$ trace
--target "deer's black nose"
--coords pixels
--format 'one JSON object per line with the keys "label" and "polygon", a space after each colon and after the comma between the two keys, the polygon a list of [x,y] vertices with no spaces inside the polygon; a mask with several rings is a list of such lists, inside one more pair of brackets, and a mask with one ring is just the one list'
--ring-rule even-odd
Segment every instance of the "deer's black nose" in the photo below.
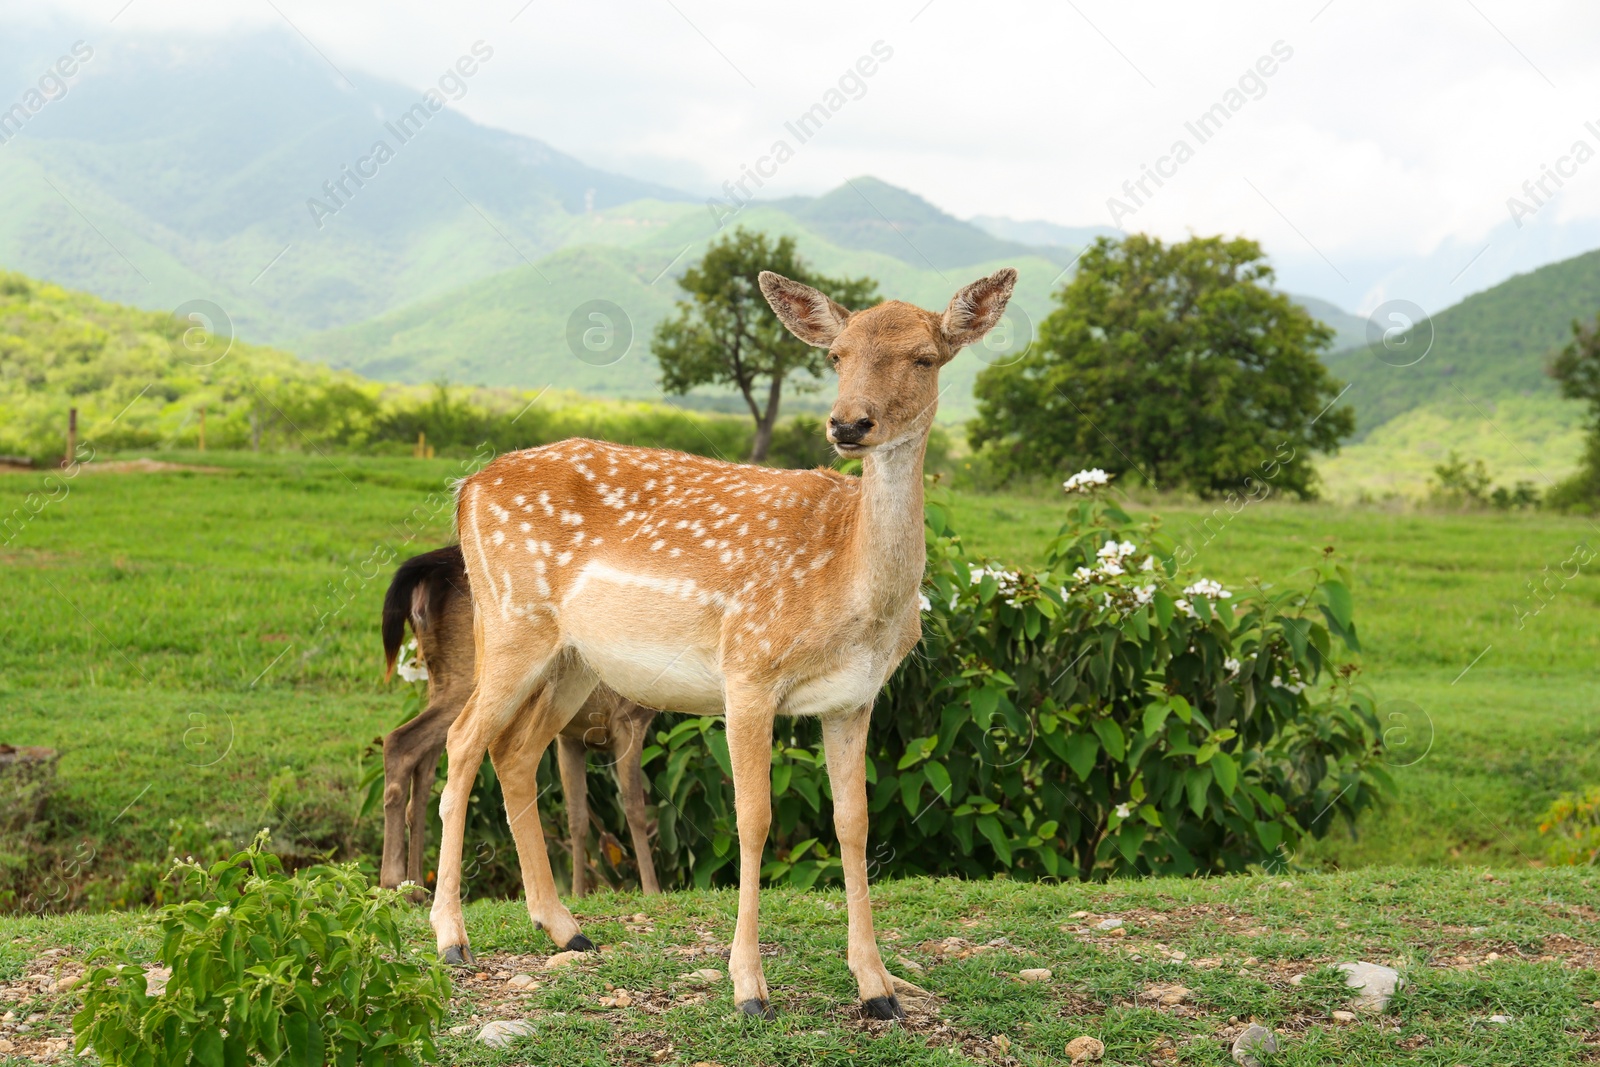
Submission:
{"label": "deer's black nose", "polygon": [[829,424],[832,437],[836,443],[851,444],[860,442],[875,426],[875,422],[870,418],[863,418],[852,421],[843,421],[830,417]]}

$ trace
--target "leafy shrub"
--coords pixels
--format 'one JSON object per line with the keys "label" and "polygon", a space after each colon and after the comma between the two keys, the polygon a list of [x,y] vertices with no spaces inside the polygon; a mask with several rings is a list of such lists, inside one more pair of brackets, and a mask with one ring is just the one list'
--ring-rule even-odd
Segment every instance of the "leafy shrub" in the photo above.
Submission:
{"label": "leafy shrub", "polygon": [[1600,785],[1583,791],[1565,794],[1557,799],[1542,817],[1539,827],[1541,834],[1550,835],[1548,853],[1552,862],[1565,865],[1594,865],[1600,857]]}
{"label": "leafy shrub", "polygon": [[[869,752],[874,870],[894,876],[927,873],[988,877],[1001,870],[1019,878],[1092,878],[1134,872],[1207,873],[1289,861],[1305,835],[1321,836],[1340,818],[1350,823],[1392,785],[1380,763],[1380,732],[1371,697],[1355,684],[1356,666],[1339,660],[1335,649],[1359,652],[1348,574],[1330,555],[1280,589],[1263,585],[1244,598],[1180,571],[1182,553],[1154,520],[1140,525],[1096,491],[1076,495],[1042,569],[1026,573],[967,558],[936,495],[927,506],[928,562],[924,639],[876,702]],[[644,756],[662,802],[657,863],[665,880],[705,885],[732,876],[737,855],[729,759],[721,724],[710,719],[669,717]],[[839,878],[825,769],[812,722],[780,719],[773,759],[773,832],[763,874],[799,885]]]}
{"label": "leafy shrub", "polygon": [[248,849],[207,868],[190,862],[176,865],[190,900],[165,906],[156,914],[164,936],[158,958],[172,973],[163,993],[150,996],[145,971],[133,960],[127,943],[96,949],[89,957],[90,968],[78,986],[85,1003],[74,1019],[77,1052],[91,1047],[107,1065],[199,1065],[205,1067],[279,1061],[297,1065],[411,1064],[438,1060],[431,1032],[444,1019],[450,986],[441,963],[413,959],[399,930],[402,901],[396,892],[374,889],[351,867],[317,867],[286,877],[277,858],[265,850],[265,832]]}
{"label": "leafy shrub", "polygon": [[1446,506],[1483,508],[1489,506],[1505,511],[1537,508],[1541,502],[1539,492],[1531,481],[1519,480],[1514,487],[1494,486],[1491,490],[1491,479],[1481,458],[1469,464],[1452,450],[1444,463],[1435,466],[1434,475],[1430,482],[1430,497],[1434,503]]}

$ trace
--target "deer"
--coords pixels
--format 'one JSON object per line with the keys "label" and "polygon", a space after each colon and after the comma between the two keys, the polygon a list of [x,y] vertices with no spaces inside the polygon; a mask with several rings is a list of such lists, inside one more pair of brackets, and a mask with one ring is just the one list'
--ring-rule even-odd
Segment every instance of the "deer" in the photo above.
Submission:
{"label": "deer", "polygon": [[852,312],[814,288],[767,271],[756,282],[781,324],[807,345],[825,349],[839,383],[825,433],[838,456],[861,461],[859,477],[830,469],[784,470],[578,438],[505,454],[457,484],[456,526],[474,599],[478,675],[475,690],[448,733],[439,876],[430,916],[440,958],[454,966],[474,965],[459,898],[463,837],[471,783],[486,752],[501,780],[532,922],[568,951],[595,949],[555,890],[536,805],[535,769],[543,752],[601,683],[642,704],[723,718],[731,761],[739,853],[737,913],[728,964],[736,1012],[762,1019],[776,1018],[758,949],[760,871],[771,820],[771,749],[776,715],[815,716],[820,723],[847,900],[847,964],[856,980],[861,1010],[872,1019],[906,1018],[877,944],[868,889],[866,753],[874,697],[922,636],[920,593],[925,567],[923,463],[939,396],[939,369],[998,324],[1017,280],[1009,267],[959,289],[941,314],[893,300]]}
{"label": "deer", "polygon": [[[409,558],[399,566],[384,598],[381,631],[387,667],[386,680],[394,675],[406,625],[411,625],[428,678],[425,710],[384,736],[384,839],[380,886],[394,889],[407,882],[419,887],[414,897],[421,900],[427,831],[427,804],[448,731],[472,693],[475,671],[472,600],[459,544]],[[641,753],[656,711],[639,705],[599,685],[558,739],[558,763],[567,812],[572,867],[571,894],[581,898],[589,892],[586,846],[588,823],[586,755],[593,750],[612,754],[643,894],[660,893],[650,845]]]}

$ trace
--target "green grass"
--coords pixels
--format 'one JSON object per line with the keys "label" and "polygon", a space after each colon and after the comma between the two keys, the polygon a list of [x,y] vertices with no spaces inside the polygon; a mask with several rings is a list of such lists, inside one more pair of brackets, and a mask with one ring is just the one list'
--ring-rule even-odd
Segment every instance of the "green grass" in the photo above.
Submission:
{"label": "green grass", "polygon": [[[462,472],[459,461],[209,453],[166,457],[221,466],[223,473],[82,473],[0,552],[8,578],[0,619],[0,742],[49,745],[62,751],[57,817],[64,832],[91,843],[97,858],[81,885],[121,878],[129,864],[225,838],[239,844],[267,824],[287,849],[372,855],[380,832],[373,819],[356,819],[362,750],[401,714],[398,690],[382,685],[376,612],[395,561],[450,539],[449,479]],[[1160,506],[1167,528],[1196,547],[1196,571],[1237,587],[1288,580],[1330,543],[1354,566],[1365,675],[1391,728],[1399,796],[1351,833],[1337,827],[1299,859],[1321,865],[1462,863],[1520,867],[1543,857],[1537,817],[1558,793],[1600,781],[1600,629],[1594,625],[1600,590],[1591,566],[1519,631],[1512,606],[1546,565],[1556,568],[1594,530],[1586,520],[1543,515],[1448,515],[1264,503],[1232,516],[1180,504]],[[1034,562],[1059,522],[1055,497],[957,495],[953,518],[973,550],[1020,562]],[[42,487],[43,474],[0,474],[0,515]]]}
{"label": "green grass", "polygon": [[[504,1054],[449,1035],[449,1063],[643,1063],[671,1043],[666,1064],[1006,1062],[992,1038],[1006,1034],[1016,1063],[1061,1063],[1064,1042],[1084,1032],[1107,1042],[1107,1062],[1225,1064],[1229,1019],[1256,1016],[1284,1030],[1285,1050],[1271,1064],[1558,1064],[1596,1059],[1595,874],[1541,869],[1536,816],[1557,792],[1600,780],[1600,680],[1596,676],[1600,582],[1585,571],[1519,630],[1511,608],[1527,583],[1596,532],[1586,521],[1545,515],[1457,515],[1264,503],[1231,517],[1189,504],[1159,504],[1166,527],[1196,547],[1196,571],[1235,587],[1287,581],[1330,543],[1354,566],[1366,678],[1393,719],[1398,797],[1351,836],[1340,828],[1295,859],[1307,869],[1251,878],[1039,887],[1006,883],[888,882],[876,889],[878,920],[892,967],[939,997],[898,1031],[860,1020],[842,955],[845,928],[838,891],[765,893],[762,927],[780,1022],[763,1028],[731,1018],[725,981],[699,1003],[680,976],[717,961],[730,935],[736,898],[729,892],[673,894],[656,902],[618,893],[581,902],[587,931],[614,950],[578,969],[547,978],[536,964],[551,949],[516,902],[476,901],[468,924],[491,970],[460,985],[451,1025],[476,1029],[490,1018],[534,1014],[541,1033]],[[381,684],[376,609],[396,559],[449,539],[448,483],[459,462],[212,453],[161,458],[224,468],[219,472],[81,473],[0,551],[7,591],[0,606],[0,741],[61,748],[59,831],[86,849],[66,903],[114,903],[124,879],[146,885],[169,853],[240,841],[265,824],[290,851],[372,855],[379,828],[355,817],[362,749],[399,715],[400,693]],[[44,1012],[28,1039],[62,1031],[68,999],[32,994],[14,980],[57,967],[138,921],[137,915],[84,913],[0,920],[0,1011]],[[1060,521],[1058,497],[958,495],[953,518],[973,551],[1033,563]],[[1293,987],[1288,978],[1345,957],[1399,962],[1412,981],[1388,1018],[1337,1028],[1327,1018],[1343,996],[1321,975]],[[1193,1007],[1160,1010],[1137,999],[1151,982],[1180,982],[1197,993]],[[44,473],[0,474],[0,516],[43,487]],[[1075,934],[1077,910],[1128,918],[1126,939]],[[1010,944],[955,961],[920,947],[950,937]],[[537,973],[541,987],[527,995],[508,993],[497,970]],[[649,1008],[602,1009],[608,982]],[[1031,965],[1054,969],[1051,983],[1021,986],[1012,976]],[[413,919],[418,946],[430,943],[421,910]],[[697,944],[712,950],[709,959],[671,953]]]}
{"label": "green grass", "polygon": [[[1062,1064],[1066,1042],[1085,1034],[1105,1042],[1105,1064],[1229,1065],[1228,1041],[1253,1017],[1278,1031],[1281,1050],[1266,1067],[1429,1065],[1495,1067],[1593,1062],[1600,1050],[1595,899],[1600,876],[1577,870],[1506,872],[1374,869],[1340,874],[1128,881],[1096,886],[914,880],[878,885],[873,904],[889,968],[934,995],[908,1003],[912,1016],[904,1026],[867,1022],[855,1007],[855,985],[845,966],[845,904],[842,892],[767,890],[761,899],[764,966],[780,1018],[764,1025],[734,1015],[727,979],[700,988],[686,977],[699,968],[723,968],[737,900],[733,891],[676,893],[655,899],[612,893],[578,902],[576,911],[603,952],[563,971],[545,972],[539,966],[553,947],[516,901],[483,901],[467,910],[483,972],[457,976],[443,1062],[467,1065],[749,1064]],[[1,1007],[42,1016],[20,1040],[66,1034],[73,994],[42,994],[18,981],[31,974],[72,975],[89,947],[135,929],[140,918],[123,914],[0,920]],[[1350,995],[1327,966],[1356,959],[1396,966],[1407,982],[1385,1012],[1342,1025],[1330,1019]],[[532,1018],[538,1032],[501,1052],[475,1042],[477,1030],[494,1018]],[[1143,995],[1154,985],[1181,985],[1192,992],[1184,1005],[1162,1008]],[[410,932],[419,946],[431,945],[422,908],[413,913]],[[1090,929],[1106,916],[1124,919],[1123,938]],[[519,994],[504,983],[517,972],[534,975],[537,987]],[[1022,984],[1016,973],[1041,966],[1054,972],[1045,983]],[[616,1010],[600,1000],[626,989],[634,1005]],[[156,946],[146,935],[139,950],[148,959]]]}

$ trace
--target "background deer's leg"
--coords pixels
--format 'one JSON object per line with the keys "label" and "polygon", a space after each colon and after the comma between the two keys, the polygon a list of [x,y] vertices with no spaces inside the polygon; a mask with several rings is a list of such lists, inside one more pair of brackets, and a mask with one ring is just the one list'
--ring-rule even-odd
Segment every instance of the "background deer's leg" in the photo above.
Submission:
{"label": "background deer's leg", "polygon": [[883,964],[876,941],[869,892],[865,852],[868,833],[865,757],[871,705],[853,712],[824,717],[821,723],[834,807],[834,817],[847,893],[849,931],[847,961],[850,969],[857,978],[861,1002],[868,1016],[881,1019],[905,1018],[905,1014],[894,992],[891,976]]}
{"label": "background deer's leg", "polygon": [[549,670],[546,681],[515,724],[494,740],[491,753],[507,807],[507,815],[516,844],[528,910],[534,925],[543,929],[565,950],[591,950],[596,946],[582,934],[572,914],[560,900],[555,887],[537,806],[538,795],[537,768],[545,750],[582,705],[597,682],[592,672],[579,661],[567,660]]}
{"label": "background deer's leg", "polygon": [[561,735],[557,740],[559,770],[565,799],[570,842],[571,866],[571,894],[575,897],[586,897],[588,890],[586,842],[589,821],[587,799],[586,750],[583,742]]}
{"label": "background deer's leg", "polygon": [[726,685],[727,736],[734,779],[736,816],[740,850],[739,902],[737,922],[730,952],[729,970],[736,1007],[743,1013],[767,1019],[774,1018],[759,953],[759,902],[760,872],[771,819],[771,749],[775,707],[771,695],[756,686],[729,678]]}
{"label": "background deer's leg", "polygon": [[649,828],[641,762],[641,755],[655,711],[632,705],[627,713],[619,716],[618,728],[611,732],[619,790],[627,820],[640,878],[642,892],[648,896],[660,893],[649,836]]}
{"label": "background deer's leg", "polygon": [[[424,711],[391,731],[383,740],[384,780],[384,837],[383,856],[380,872],[380,885],[386,888],[396,887],[409,875],[405,865],[408,817],[412,808],[428,803],[438,755],[443,746],[445,736],[459,708],[431,702]],[[434,760],[428,767],[428,785],[419,799],[412,795],[414,778],[430,750]],[[420,883],[420,874],[409,874],[412,878]]]}
{"label": "background deer's leg", "polygon": [[[431,793],[444,743],[442,736],[422,753],[413,771],[407,813],[408,824],[406,878],[420,887],[425,886],[425,867],[428,815],[431,805]],[[411,900],[419,903],[427,897],[427,890],[420,888],[412,893]]]}

